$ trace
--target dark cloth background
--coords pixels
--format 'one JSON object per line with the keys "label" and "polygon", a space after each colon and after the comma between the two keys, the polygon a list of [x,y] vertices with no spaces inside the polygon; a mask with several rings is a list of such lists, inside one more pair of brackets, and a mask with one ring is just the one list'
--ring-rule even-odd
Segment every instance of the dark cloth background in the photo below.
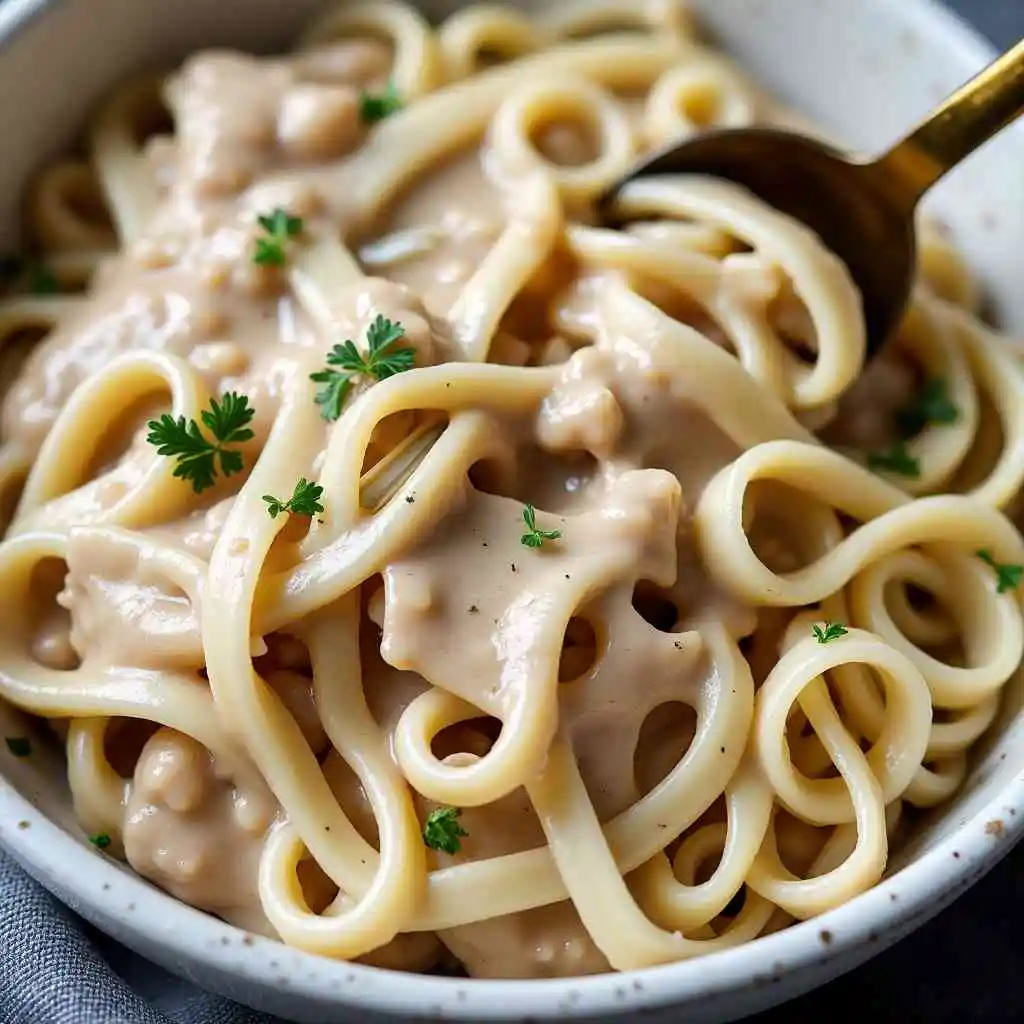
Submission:
{"label": "dark cloth background", "polygon": [[[779,1024],[784,1021],[833,1021],[837,1018],[884,1022],[1024,1021],[1024,846],[925,928],[860,969],[803,998],[752,1019],[757,1024]],[[0,853],[0,1024],[281,1024],[204,993],[150,965],[82,923]],[[1002,48],[1008,47],[1024,34],[1024,0],[952,0],[951,4]]]}

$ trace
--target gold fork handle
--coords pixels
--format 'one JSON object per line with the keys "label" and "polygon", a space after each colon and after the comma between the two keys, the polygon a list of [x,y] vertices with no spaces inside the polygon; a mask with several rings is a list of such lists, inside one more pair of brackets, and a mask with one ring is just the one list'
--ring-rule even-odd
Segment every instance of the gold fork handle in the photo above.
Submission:
{"label": "gold fork handle", "polygon": [[1018,44],[949,97],[920,126],[875,162],[874,167],[894,177],[901,185],[905,200],[911,207],[942,177],[1024,111],[1024,38]]}

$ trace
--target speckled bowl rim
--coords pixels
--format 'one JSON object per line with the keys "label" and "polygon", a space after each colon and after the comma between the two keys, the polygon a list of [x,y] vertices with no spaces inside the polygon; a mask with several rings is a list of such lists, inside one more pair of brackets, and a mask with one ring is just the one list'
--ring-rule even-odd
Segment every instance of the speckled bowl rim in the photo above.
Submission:
{"label": "speckled bowl rim", "polygon": [[[36,879],[94,925],[127,936],[136,949],[169,966],[202,959],[211,971],[233,978],[230,995],[244,999],[245,986],[282,988],[300,1003],[394,1014],[465,1019],[524,1020],[558,1016],[592,1016],[671,1006],[696,1012],[700,1019],[733,1019],[742,1003],[759,1010],[807,990],[864,961],[919,927],[987,873],[1024,835],[1024,771],[1009,780],[989,802],[913,862],[841,908],[748,944],[691,961],[623,973],[580,978],[525,981],[468,980],[407,974],[320,958],[245,932],[176,901],[110,858],[103,857],[48,819],[5,778],[0,777],[0,845]],[[994,49],[960,18],[933,0],[901,0],[901,17],[943,33],[950,54],[969,69],[994,58]],[[7,44],[50,5],[50,0],[5,0],[0,7],[0,47]]]}

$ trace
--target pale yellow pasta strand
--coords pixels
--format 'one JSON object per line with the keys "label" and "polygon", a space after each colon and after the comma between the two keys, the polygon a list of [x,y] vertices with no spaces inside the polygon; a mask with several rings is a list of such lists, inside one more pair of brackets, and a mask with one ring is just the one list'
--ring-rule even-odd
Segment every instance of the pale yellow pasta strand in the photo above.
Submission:
{"label": "pale yellow pasta strand", "polygon": [[29,215],[34,231],[43,247],[49,252],[113,250],[117,243],[116,233],[108,224],[90,218],[81,211],[87,199],[100,204],[100,189],[94,169],[85,162],[66,160],[55,164],[43,171],[33,184],[29,198]]}
{"label": "pale yellow pasta strand", "polygon": [[696,884],[685,876],[684,858],[697,856],[684,840],[671,863],[662,855],[655,857],[631,876],[631,888],[644,912],[662,927],[690,934],[718,916],[743,884],[763,839],[771,817],[773,794],[752,758],[748,756],[726,785],[725,796],[728,821],[718,840],[721,856],[714,873],[704,883]]}
{"label": "pale yellow pasta strand", "polygon": [[112,719],[105,717],[73,719],[69,725],[66,751],[69,788],[71,792],[75,815],[85,831],[91,835],[105,834],[112,841],[107,853],[123,856],[123,820],[131,785],[130,781],[120,777],[108,763],[104,747],[107,730]]}
{"label": "pale yellow pasta strand", "polygon": [[[521,199],[519,192],[525,178],[528,185],[531,171],[539,168],[553,181],[564,204],[570,207],[595,201],[629,169],[636,155],[632,127],[625,113],[612,95],[582,76],[556,72],[546,78],[518,86],[501,105],[491,121],[487,138],[500,174],[515,183],[514,197],[517,209]],[[594,137],[597,153],[592,160],[577,166],[561,166],[550,161],[539,152],[534,141],[539,129],[562,122],[585,125]],[[553,219],[560,224],[561,217],[556,213]]]}
{"label": "pale yellow pasta strand", "polygon": [[644,109],[643,132],[649,146],[662,146],[706,130],[748,127],[757,119],[758,106],[755,91],[745,79],[721,57],[708,54],[697,56],[660,77],[649,92]]}
{"label": "pale yellow pasta strand", "polygon": [[[308,912],[294,870],[304,845],[298,832],[290,826],[281,829],[265,850],[260,869],[260,894],[264,911],[286,941],[310,951],[345,957],[363,954],[378,944],[375,932],[384,933],[386,920],[404,928],[426,885],[426,861],[421,835],[407,786],[395,766],[363,697],[358,645],[359,597],[355,592],[302,626],[312,658],[317,704],[331,743],[356,773],[373,806],[379,827],[381,855],[365,849],[365,843],[350,843],[347,858],[325,857],[325,861],[335,872],[349,867],[338,860],[367,859],[374,876],[372,884],[340,895],[333,912],[321,916]],[[345,843],[345,835],[330,843],[316,842],[314,851],[322,856],[324,846]],[[322,818],[332,818],[334,808],[323,808]]]}
{"label": "pale yellow pasta strand", "polygon": [[152,171],[144,156],[138,141],[138,131],[144,117],[160,104],[160,90],[164,80],[159,76],[147,74],[123,83],[101,109],[92,126],[90,134],[91,158],[122,244],[127,245],[141,237],[159,206],[160,194]]}
{"label": "pale yellow pasta strand", "polygon": [[452,82],[471,77],[479,70],[482,57],[493,53],[509,59],[519,58],[535,51],[541,47],[541,33],[531,18],[513,8],[493,4],[475,3],[456,11],[441,24],[437,31],[437,39],[444,66],[446,81]]}
{"label": "pale yellow pasta strand", "polygon": [[[933,703],[940,708],[965,709],[986,701],[1001,689],[1024,657],[1024,627],[1018,598],[1010,593],[998,594],[995,572],[975,556],[941,544],[927,547],[927,555],[905,550],[869,566],[854,579],[850,587],[850,604],[854,622],[882,638],[888,646],[911,659],[927,681]],[[948,664],[926,652],[900,632],[889,613],[885,599],[885,588],[894,575],[924,582],[956,624],[963,651],[964,665]],[[941,571],[929,572],[923,564],[927,557]]]}
{"label": "pale yellow pasta strand", "polygon": [[700,219],[724,228],[771,260],[777,261],[787,270],[797,295],[804,301],[817,333],[817,360],[812,368],[804,368],[789,356],[791,399],[795,408],[812,409],[833,400],[851,384],[863,368],[866,340],[860,300],[846,267],[804,226],[777,213],[737,186],[724,181],[695,176],[667,177],[638,178],[622,190],[616,199],[616,211],[623,217],[635,219],[653,216]]}
{"label": "pale yellow pasta strand", "polygon": [[695,29],[685,0],[562,0],[539,15],[538,23],[546,38],[552,40],[586,37],[605,32],[629,29],[645,30],[664,38],[676,38],[681,42],[688,42],[694,37]]}
{"label": "pale yellow pasta strand", "polygon": [[300,45],[307,46],[353,36],[380,36],[389,41],[395,50],[391,78],[399,95],[407,101],[416,99],[432,91],[440,82],[441,64],[434,35],[424,16],[411,5],[390,0],[374,0],[369,2],[338,5],[313,22],[300,39]]}
{"label": "pale yellow pasta strand", "polygon": [[[903,493],[835,453],[822,448],[789,441],[774,441],[753,448],[719,473],[706,487],[694,516],[698,542],[712,576],[735,593],[755,602],[786,606],[814,605],[850,581],[857,572],[882,556],[912,545],[948,542],[971,551],[986,547],[1001,561],[1013,564],[1024,562],[1024,541],[1006,518],[992,507],[968,497],[947,495],[910,501]],[[840,544],[805,568],[786,574],[773,573],[757,558],[744,532],[743,515],[745,493],[751,481],[769,479],[785,483],[865,523]]]}
{"label": "pale yellow pasta strand", "polygon": [[[885,684],[885,725],[863,760],[876,780],[885,804],[901,796],[925,757],[931,722],[931,702],[926,682],[911,661],[869,633],[855,630],[828,645],[816,642],[810,632],[810,616],[798,616],[789,627],[791,649],[782,657],[758,693],[756,704],[755,743],[760,766],[782,804],[793,814],[814,825],[836,825],[854,821],[859,797],[848,792],[849,779],[808,779],[792,767],[785,732],[786,718],[797,700],[812,725],[839,721],[822,679],[824,673],[846,662],[869,664],[879,675]],[[818,736],[831,754],[839,748],[825,736]]]}
{"label": "pale yellow pasta strand", "polygon": [[82,523],[142,526],[183,515],[195,503],[191,489],[173,475],[173,462],[153,452],[138,466],[123,461],[92,481],[84,477],[111,426],[133,402],[150,395],[170,394],[172,416],[197,420],[209,397],[201,377],[183,359],[164,353],[141,350],[124,354],[83,382],[72,395],[46,437],[29,474],[11,530],[12,535],[31,530],[59,529]]}

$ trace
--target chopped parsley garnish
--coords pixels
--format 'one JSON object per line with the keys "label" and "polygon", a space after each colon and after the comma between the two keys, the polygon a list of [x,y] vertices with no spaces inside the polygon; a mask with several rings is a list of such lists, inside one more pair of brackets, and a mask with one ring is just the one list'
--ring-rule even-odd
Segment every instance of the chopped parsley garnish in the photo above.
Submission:
{"label": "chopped parsley garnish", "polygon": [[29,268],[28,288],[31,293],[38,295],[51,295],[60,293],[60,284],[52,269],[44,264],[36,263]]}
{"label": "chopped parsley garnish", "polygon": [[246,396],[231,392],[223,395],[220,403],[211,398],[210,409],[201,411],[202,422],[213,436],[214,442],[205,437],[195,420],[187,420],[182,415],[176,420],[166,413],[158,420],[149,421],[147,442],[157,447],[158,454],[177,459],[173,476],[191,481],[195,493],[199,493],[213,486],[218,464],[225,478],[243,470],[242,452],[224,446],[249,441],[255,434],[247,427],[255,415]]}
{"label": "chopped parsley garnish", "polygon": [[897,421],[904,434],[908,437],[916,436],[928,425],[950,425],[959,419],[959,409],[950,397],[948,383],[945,378],[932,378],[925,383],[915,402],[897,413]]}
{"label": "chopped parsley garnish", "polygon": [[101,850],[108,848],[111,844],[112,841],[110,836],[104,833],[100,833],[90,837],[89,842],[96,847]]}
{"label": "chopped parsley garnish", "polygon": [[461,848],[461,838],[469,835],[457,822],[462,813],[461,808],[443,807],[430,812],[423,829],[423,836],[426,847],[452,855],[458,853]]}
{"label": "chopped parsley garnish", "polygon": [[283,208],[276,208],[268,215],[258,216],[258,223],[265,233],[264,237],[257,238],[253,260],[256,264],[268,266],[284,266],[286,262],[286,248],[289,240],[295,238],[302,230],[303,222],[301,218],[292,216]]}
{"label": "chopped parsley garnish", "polygon": [[540,548],[548,540],[556,540],[562,537],[561,530],[547,531],[538,529],[536,523],[535,507],[531,504],[527,504],[523,511],[523,517],[528,532],[521,535],[521,543],[530,548]]}
{"label": "chopped parsley garnish", "polygon": [[276,519],[279,514],[286,513],[311,517],[324,512],[324,507],[319,500],[323,493],[323,487],[310,482],[301,477],[295,486],[291,499],[284,502],[271,495],[264,495],[263,500],[268,504],[268,513],[272,519]]}
{"label": "chopped parsley garnish", "polygon": [[870,453],[868,460],[868,465],[870,469],[886,471],[893,474],[916,478],[920,476],[920,463],[918,459],[910,454],[903,442],[895,442],[887,452]]}
{"label": "chopped parsley garnish", "polygon": [[1024,576],[1024,566],[1012,564],[1003,564],[996,561],[990,551],[981,550],[976,553],[979,558],[992,568],[996,575],[997,581],[997,592],[1001,594],[1016,589]]}
{"label": "chopped parsley garnish", "polygon": [[402,101],[393,82],[389,82],[384,92],[378,96],[364,90],[360,96],[360,116],[362,121],[367,124],[373,124],[384,120],[402,108]]}
{"label": "chopped parsley garnish", "polygon": [[26,737],[6,737],[5,741],[9,751],[14,757],[23,758],[30,756],[32,752],[32,745],[30,739]]}
{"label": "chopped parsley garnish", "polygon": [[60,292],[60,284],[53,270],[41,261],[30,262],[17,255],[0,255],[0,281],[12,285],[20,285],[29,293],[39,295],[52,295]]}
{"label": "chopped parsley garnish", "polygon": [[826,622],[822,627],[816,624],[812,627],[814,636],[819,644],[826,644],[847,634],[848,630],[846,626],[840,623],[836,623]]}
{"label": "chopped parsley garnish", "polygon": [[337,420],[352,384],[353,375],[382,380],[413,368],[416,352],[410,348],[394,348],[405,337],[405,331],[402,325],[378,315],[367,330],[367,353],[365,357],[350,339],[333,347],[327,358],[328,369],[311,374],[311,380],[325,386],[316,393],[315,400],[320,407],[323,419],[329,422]]}

